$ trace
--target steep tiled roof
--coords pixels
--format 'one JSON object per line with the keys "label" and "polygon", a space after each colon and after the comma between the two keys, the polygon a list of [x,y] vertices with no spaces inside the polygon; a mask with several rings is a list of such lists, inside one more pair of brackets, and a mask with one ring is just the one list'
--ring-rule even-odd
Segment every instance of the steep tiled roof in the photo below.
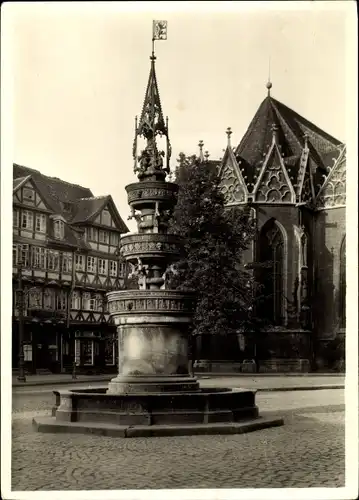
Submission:
{"label": "steep tiled roof", "polygon": [[[82,237],[76,233],[75,227],[71,228],[72,224],[91,222],[106,205],[110,206],[118,229],[124,233],[129,231],[126,225],[123,221],[113,201],[111,195],[94,197],[90,189],[75,184],[69,183],[57,178],[44,175],[38,171],[18,164],[13,164],[13,189],[17,188],[28,179],[31,178],[46,204],[56,214],[61,214],[67,222],[65,226],[65,239],[67,243],[74,246],[87,247]],[[54,236],[50,234],[50,239]]]}
{"label": "steep tiled roof", "polygon": [[106,207],[110,208],[112,214],[117,227],[123,233],[127,233],[129,230],[119,213],[114,203],[111,195],[106,195],[108,196],[103,196],[87,198],[83,198],[79,200],[76,204],[76,210],[73,218],[70,223],[75,224],[89,222],[93,222],[97,215]]}
{"label": "steep tiled roof", "polygon": [[104,208],[109,199],[109,196],[102,196],[100,197],[80,198],[76,204],[76,212],[71,222],[76,223],[88,221],[90,220]]}
{"label": "steep tiled roof", "polygon": [[[313,124],[285,105],[268,95],[260,105],[245,134],[235,152],[237,160],[241,161],[241,165],[249,182],[253,182],[254,176],[258,175],[264,159],[272,140],[272,125],[275,124],[277,128],[277,137],[278,143],[281,147],[281,151],[286,164],[290,165],[294,180],[296,178],[299,161],[304,145],[304,135],[307,134],[310,153],[310,163],[318,181],[327,170],[328,158],[337,157],[342,143]],[[331,161],[329,166],[333,166]]]}
{"label": "steep tiled roof", "polygon": [[14,179],[30,175],[34,180],[41,194],[44,198],[47,204],[52,208],[54,212],[59,214],[62,213],[67,219],[66,211],[63,210],[64,207],[63,203],[69,203],[77,201],[80,198],[94,196],[90,189],[63,181],[57,178],[47,176],[34,169],[16,164],[13,164],[13,175]]}
{"label": "steep tiled roof", "polygon": [[15,179],[14,177],[13,181],[13,191],[15,191],[32,176],[28,175],[26,176],[20,177]]}

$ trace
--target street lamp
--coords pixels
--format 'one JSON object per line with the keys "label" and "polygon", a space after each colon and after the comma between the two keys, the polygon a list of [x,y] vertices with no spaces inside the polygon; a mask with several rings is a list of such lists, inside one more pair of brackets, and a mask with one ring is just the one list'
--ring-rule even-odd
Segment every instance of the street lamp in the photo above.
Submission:
{"label": "street lamp", "polygon": [[18,283],[17,294],[18,300],[19,322],[19,373],[17,379],[22,382],[26,382],[26,379],[24,369],[24,338],[23,323],[24,301],[24,291],[22,285],[22,265],[21,261],[18,265]]}
{"label": "street lamp", "polygon": [[26,379],[24,367],[24,305],[25,297],[33,290],[37,287],[30,287],[26,292],[23,288],[22,267],[22,261],[19,261],[17,266],[18,272],[18,287],[16,291],[18,299],[19,325],[19,364],[18,362],[19,370],[18,381],[26,382]]}

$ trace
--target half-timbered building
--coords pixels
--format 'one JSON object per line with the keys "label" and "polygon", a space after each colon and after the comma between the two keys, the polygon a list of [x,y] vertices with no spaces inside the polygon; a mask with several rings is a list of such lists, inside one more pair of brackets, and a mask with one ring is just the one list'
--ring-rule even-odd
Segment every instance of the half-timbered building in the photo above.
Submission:
{"label": "half-timbered building", "polygon": [[119,257],[119,236],[128,231],[110,195],[95,197],[89,189],[54,178],[46,176],[35,170],[14,163],[13,173],[13,366],[17,368],[19,349],[19,295],[16,290],[23,289],[22,300],[24,331],[24,344],[25,368],[31,372],[46,370],[61,372],[71,369],[74,362],[80,371],[115,370],[116,358],[116,344],[115,328],[109,321],[106,302],[106,291],[123,288],[126,267]]}

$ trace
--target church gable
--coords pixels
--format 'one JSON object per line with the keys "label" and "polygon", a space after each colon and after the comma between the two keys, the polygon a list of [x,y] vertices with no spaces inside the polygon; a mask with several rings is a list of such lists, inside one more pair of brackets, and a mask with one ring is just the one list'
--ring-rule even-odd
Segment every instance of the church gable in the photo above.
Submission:
{"label": "church gable", "polygon": [[239,203],[245,203],[247,200],[247,189],[237,163],[231,150],[227,148],[220,172],[220,190],[224,196],[226,205],[231,205]]}
{"label": "church gable", "polygon": [[255,188],[254,191],[254,201],[265,203],[293,203],[295,197],[292,185],[282,159],[280,152],[276,143],[274,142],[271,147],[264,163]]}
{"label": "church gable", "polygon": [[301,203],[311,203],[314,198],[314,193],[313,186],[312,177],[309,164],[307,166],[304,175],[304,176],[301,188],[299,193],[298,202]]}
{"label": "church gable", "polygon": [[297,202],[302,203],[309,203],[313,200],[315,195],[314,191],[314,187],[311,169],[309,158],[310,151],[306,144],[305,148],[303,149],[300,161],[296,191]]}
{"label": "church gable", "polygon": [[336,163],[329,174],[318,194],[317,199],[317,209],[323,209],[341,206],[345,206],[346,202],[346,159],[345,148],[344,148]]}

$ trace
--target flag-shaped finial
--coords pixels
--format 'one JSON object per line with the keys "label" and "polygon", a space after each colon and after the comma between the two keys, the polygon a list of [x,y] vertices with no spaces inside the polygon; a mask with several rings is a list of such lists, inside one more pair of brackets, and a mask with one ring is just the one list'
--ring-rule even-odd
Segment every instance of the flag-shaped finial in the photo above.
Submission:
{"label": "flag-shaped finial", "polygon": [[163,20],[154,20],[153,23],[153,40],[167,40],[167,21]]}

